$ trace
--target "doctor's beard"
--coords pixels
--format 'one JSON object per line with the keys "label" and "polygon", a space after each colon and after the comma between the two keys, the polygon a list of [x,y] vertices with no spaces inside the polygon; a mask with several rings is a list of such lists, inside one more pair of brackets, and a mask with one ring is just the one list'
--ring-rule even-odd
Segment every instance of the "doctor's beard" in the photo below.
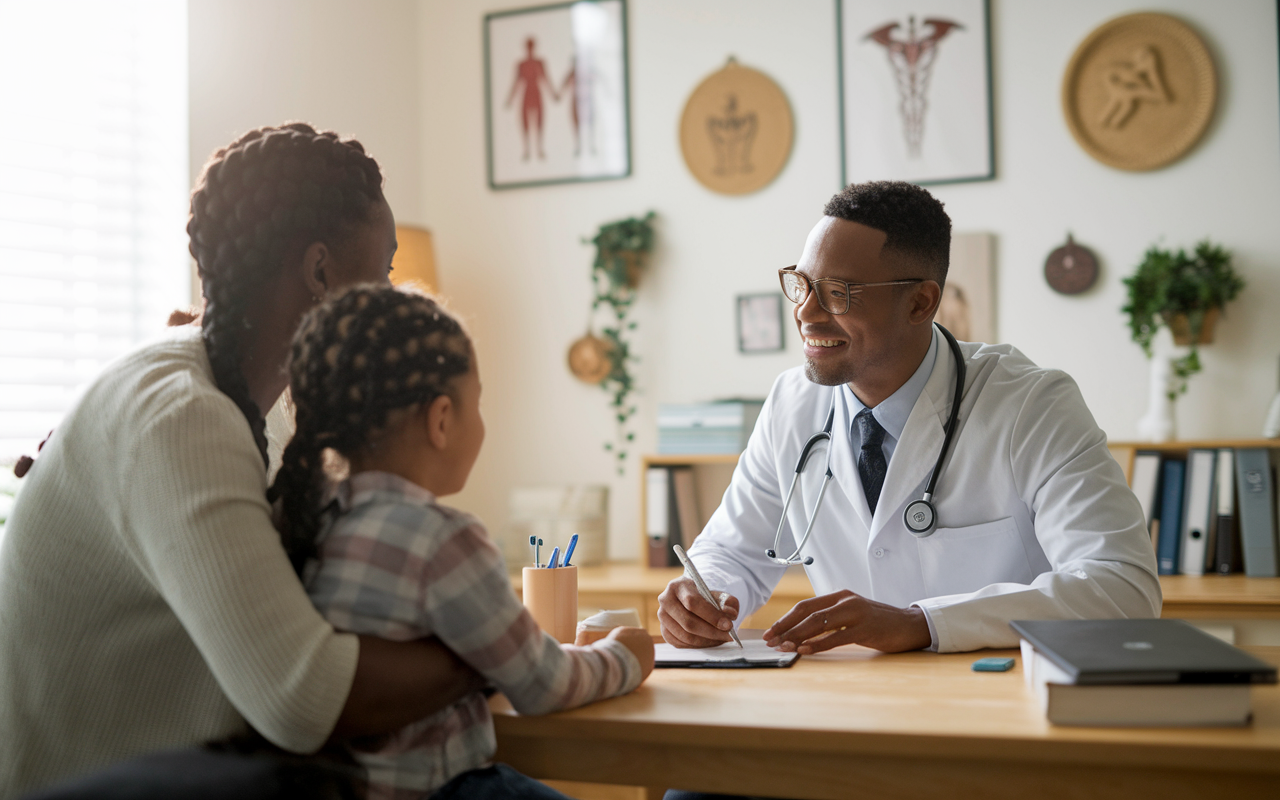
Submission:
{"label": "doctor's beard", "polygon": [[823,386],[836,386],[853,382],[856,377],[857,370],[848,365],[830,365],[825,369],[810,359],[806,358],[804,368],[806,378],[816,384]]}

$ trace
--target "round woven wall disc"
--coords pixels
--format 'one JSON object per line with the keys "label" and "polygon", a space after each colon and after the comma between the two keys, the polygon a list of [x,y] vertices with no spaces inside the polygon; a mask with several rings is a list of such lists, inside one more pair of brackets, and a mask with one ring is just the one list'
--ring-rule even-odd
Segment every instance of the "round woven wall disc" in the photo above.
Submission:
{"label": "round woven wall disc", "polygon": [[1052,251],[1046,261],[1044,269],[1046,280],[1052,289],[1060,293],[1069,295],[1082,293],[1092,286],[1096,280],[1098,272],[1097,259],[1090,250],[1075,243],[1073,237],[1069,234],[1066,244]]}
{"label": "round woven wall disc", "polygon": [[739,65],[732,57],[725,67],[704,79],[693,92],[686,103],[680,125],[680,142],[686,165],[697,180],[711,190],[725,194],[738,195],[754,192],[769,184],[784,168],[792,147],[794,124],[789,102],[780,87],[762,72]]}
{"label": "round woven wall disc", "polygon": [[607,341],[588,333],[571,344],[568,354],[568,365],[572,374],[580,380],[589,384],[599,384],[609,375],[612,365],[609,357],[611,346]]}
{"label": "round woven wall disc", "polygon": [[1074,52],[1063,79],[1062,102],[1067,123],[1078,144],[1095,159],[1116,168],[1134,171],[1152,170],[1175,162],[1195,146],[1211,122],[1217,95],[1216,72],[1211,55],[1199,35],[1185,23],[1167,14],[1139,13],[1112,19],[1093,31]]}

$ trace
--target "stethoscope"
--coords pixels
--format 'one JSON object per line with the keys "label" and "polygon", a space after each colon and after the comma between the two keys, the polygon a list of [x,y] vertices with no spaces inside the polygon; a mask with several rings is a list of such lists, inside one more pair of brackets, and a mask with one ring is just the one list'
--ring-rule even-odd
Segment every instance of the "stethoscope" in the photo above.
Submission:
{"label": "stethoscope", "polygon": [[[792,482],[784,504],[773,548],[766,551],[767,558],[780,565],[813,564],[813,557],[800,558],[800,554],[810,536],[827,487],[833,476],[831,468],[832,438],[837,387],[833,392],[831,405],[823,429],[809,438],[799,457]],[[929,537],[936,529],[937,513],[932,501],[940,471],[955,435],[966,375],[966,367],[963,355],[955,338],[944,326],[934,323],[947,341],[953,354],[956,367],[955,391],[941,449],[922,498],[909,503],[904,510],[903,521],[909,532],[917,538]],[[776,556],[786,522],[788,510],[800,478],[815,445],[823,441],[827,442],[825,474],[803,535],[794,552],[785,559]]]}

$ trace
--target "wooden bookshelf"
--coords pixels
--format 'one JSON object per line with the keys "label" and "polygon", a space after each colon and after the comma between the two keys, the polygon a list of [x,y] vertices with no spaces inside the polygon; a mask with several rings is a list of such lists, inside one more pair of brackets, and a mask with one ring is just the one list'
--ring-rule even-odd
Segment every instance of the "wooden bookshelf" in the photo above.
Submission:
{"label": "wooden bookshelf", "polygon": [[1185,456],[1190,449],[1251,448],[1267,448],[1280,449],[1280,439],[1221,439],[1187,440],[1163,442],[1108,442],[1108,448],[1122,468],[1127,482],[1131,482],[1133,466],[1137,451],[1148,451],[1175,454]]}

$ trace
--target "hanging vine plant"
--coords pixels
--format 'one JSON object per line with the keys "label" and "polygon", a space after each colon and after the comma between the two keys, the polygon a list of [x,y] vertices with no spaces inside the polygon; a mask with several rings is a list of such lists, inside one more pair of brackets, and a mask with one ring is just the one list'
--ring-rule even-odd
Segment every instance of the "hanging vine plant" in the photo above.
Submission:
{"label": "hanging vine plant", "polygon": [[610,396],[609,404],[614,414],[616,432],[613,440],[605,443],[604,448],[613,454],[618,473],[623,474],[630,447],[635,435],[629,424],[637,409],[632,400],[636,382],[630,368],[638,359],[632,354],[630,337],[638,324],[629,317],[641,275],[654,244],[653,213],[608,223],[601,226],[594,237],[583,242],[595,245],[596,252],[592,267],[593,296],[590,318],[594,320],[603,307],[609,315],[596,336],[590,324],[587,335],[575,342],[569,351],[570,370],[583,381],[600,385]]}

